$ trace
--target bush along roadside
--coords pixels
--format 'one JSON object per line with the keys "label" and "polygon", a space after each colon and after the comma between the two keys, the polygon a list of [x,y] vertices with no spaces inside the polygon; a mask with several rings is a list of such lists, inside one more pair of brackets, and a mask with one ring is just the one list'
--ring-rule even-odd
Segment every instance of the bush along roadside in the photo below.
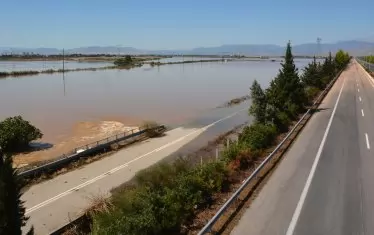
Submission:
{"label": "bush along roadside", "polygon": [[370,63],[374,64],[374,55],[369,55],[371,56],[367,56],[363,57],[363,60],[369,63]]}
{"label": "bush along roadside", "polygon": [[179,234],[187,230],[196,214],[213,203],[215,194],[223,191],[230,187],[230,177],[239,171],[254,166],[256,159],[263,156],[266,149],[273,145],[278,135],[287,131],[292,121],[296,120],[299,116],[335,76],[349,63],[350,57],[344,51],[339,51],[334,58],[330,55],[323,63],[317,62],[315,58],[304,70],[300,78],[294,63],[290,43],[288,43],[286,52],[285,61],[278,75],[274,78],[269,87],[264,91],[256,80],[250,90],[252,105],[249,110],[249,114],[255,117],[255,121],[249,126],[245,127],[238,140],[225,149],[223,158],[217,161],[197,165],[193,165],[187,160],[179,159],[172,164],[163,163],[142,171],[135,176],[135,184],[114,193],[110,199],[110,208],[90,214],[91,228],[91,234]]}

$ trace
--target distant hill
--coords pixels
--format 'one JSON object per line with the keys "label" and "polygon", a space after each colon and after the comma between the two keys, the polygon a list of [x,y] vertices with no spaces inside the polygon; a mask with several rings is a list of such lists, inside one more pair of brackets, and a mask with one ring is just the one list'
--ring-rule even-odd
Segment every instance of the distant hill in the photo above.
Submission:
{"label": "distant hill", "polygon": [[124,54],[143,54],[144,52],[145,51],[141,50],[131,47],[122,47],[108,46],[104,47],[96,46],[91,46],[89,47],[83,47],[71,49],[66,50],[66,53],[71,53],[90,54],[119,54],[117,53]]}
{"label": "distant hill", "polygon": [[[190,50],[147,50],[130,47],[122,47],[110,46],[102,47],[98,46],[82,47],[70,49],[65,49],[65,53],[69,54],[73,53],[90,54],[131,54],[135,55],[146,54],[180,54],[217,55],[240,54],[244,55],[253,56],[263,55],[264,56],[279,56],[284,54],[285,47],[270,44],[266,45],[246,44],[236,44],[232,45],[224,45],[217,47],[201,47]],[[347,51],[351,54],[356,56],[359,55],[366,55],[370,53],[374,53],[374,42],[364,41],[353,40],[349,41],[341,41],[336,43],[322,44],[318,47],[317,43],[312,43],[296,45],[293,46],[293,53],[296,55],[309,55],[320,54],[327,55],[330,50],[333,54],[340,49]],[[15,53],[19,54],[25,52],[50,55],[51,54],[58,54],[62,53],[62,49],[50,48],[12,48],[0,47],[0,53]]]}

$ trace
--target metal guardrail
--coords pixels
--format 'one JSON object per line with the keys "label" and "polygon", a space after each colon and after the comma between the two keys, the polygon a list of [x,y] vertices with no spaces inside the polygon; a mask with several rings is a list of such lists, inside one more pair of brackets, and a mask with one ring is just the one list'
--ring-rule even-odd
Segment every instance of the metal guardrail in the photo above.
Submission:
{"label": "metal guardrail", "polygon": [[368,62],[359,58],[355,58],[361,65],[367,69],[372,72],[374,72],[374,64]]}
{"label": "metal guardrail", "polygon": [[343,71],[342,69],[337,75],[328,85],[321,93],[313,104],[294,126],[289,132],[283,140],[278,145],[261,163],[255,170],[242,184],[210,220],[200,231],[197,235],[202,235],[211,232],[212,228],[217,221],[224,213],[228,209],[230,205],[234,203],[237,198],[246,187],[257,175],[272,158],[275,154],[283,145],[295,131],[296,129],[305,118],[316,106],[318,106],[322,99],[327,93],[335,82],[339,77]]}
{"label": "metal guardrail", "polygon": [[163,130],[166,128],[162,125],[150,128],[146,127],[142,127],[137,129],[133,129],[119,134],[114,135],[104,139],[78,147],[73,150],[66,153],[58,157],[54,160],[35,167],[30,169],[22,168],[25,170],[19,169],[18,176],[24,178],[36,176],[41,174],[45,172],[55,170],[67,164],[84,156],[86,156],[104,149],[110,147],[110,145],[139,136],[147,132],[157,130]]}

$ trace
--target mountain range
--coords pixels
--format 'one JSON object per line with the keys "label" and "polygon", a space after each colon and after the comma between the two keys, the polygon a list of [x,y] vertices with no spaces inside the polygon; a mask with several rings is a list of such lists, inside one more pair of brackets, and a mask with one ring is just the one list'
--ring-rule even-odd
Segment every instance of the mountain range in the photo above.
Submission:
{"label": "mountain range", "polygon": [[[151,50],[139,49],[131,47],[103,46],[94,46],[65,49],[66,54],[78,53],[85,54],[129,54],[133,55],[156,54],[164,54],[173,55],[177,54],[194,55],[219,55],[238,54],[250,56],[278,56],[283,55],[285,51],[285,47],[276,45],[268,44],[258,45],[260,44],[235,44],[231,45],[224,45],[216,47],[201,47],[188,50]],[[312,55],[316,54],[321,55],[326,55],[330,50],[333,54],[340,49],[344,50],[355,56],[373,54],[374,52],[374,41],[364,41],[353,40],[349,41],[342,41],[335,43],[320,43],[322,44],[312,43],[293,45],[293,55]],[[20,54],[24,52],[49,55],[54,54],[61,54],[63,50],[55,48],[20,48],[0,47],[0,53],[11,53]]]}

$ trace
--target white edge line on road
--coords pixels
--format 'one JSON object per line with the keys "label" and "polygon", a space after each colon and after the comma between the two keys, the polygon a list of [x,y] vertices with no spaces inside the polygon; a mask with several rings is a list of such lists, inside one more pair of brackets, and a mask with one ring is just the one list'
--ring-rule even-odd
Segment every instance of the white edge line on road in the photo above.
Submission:
{"label": "white edge line on road", "polygon": [[358,66],[362,69],[360,70],[364,70],[362,71],[366,74],[366,78],[369,80],[369,84],[370,83],[372,87],[374,87],[374,83],[373,79],[369,73],[359,64]]}
{"label": "white edge line on road", "polygon": [[296,208],[292,217],[291,221],[287,230],[286,235],[293,235],[297,223],[303,206],[309,189],[316,170],[321,154],[326,141],[327,136],[329,132],[334,116],[340,99],[345,83],[345,78],[344,80],[338,96],[332,113],[330,118],[325,132],[314,161],[306,182],[302,192]]}
{"label": "white edge line on road", "polygon": [[367,133],[365,133],[366,141],[367,149],[370,149],[370,145],[369,138]]}
{"label": "white edge line on road", "polygon": [[362,108],[361,111],[363,118],[364,116],[364,112]]}
{"label": "white edge line on road", "polygon": [[81,184],[70,189],[53,197],[26,210],[25,215],[29,214],[34,211],[39,209],[65,196],[73,192],[91,184],[105,177],[122,169],[126,167],[130,164],[155,152],[157,152],[174,144],[181,141],[187,137],[196,133],[199,131],[204,131],[216,124],[230,118],[241,112],[248,109],[246,108],[238,111],[230,115],[216,121],[204,127],[194,130],[194,131],[179,138],[160,147],[140,156],[117,167],[110,170]]}
{"label": "white edge line on road", "polygon": [[360,96],[359,99],[360,103],[362,100]]}

